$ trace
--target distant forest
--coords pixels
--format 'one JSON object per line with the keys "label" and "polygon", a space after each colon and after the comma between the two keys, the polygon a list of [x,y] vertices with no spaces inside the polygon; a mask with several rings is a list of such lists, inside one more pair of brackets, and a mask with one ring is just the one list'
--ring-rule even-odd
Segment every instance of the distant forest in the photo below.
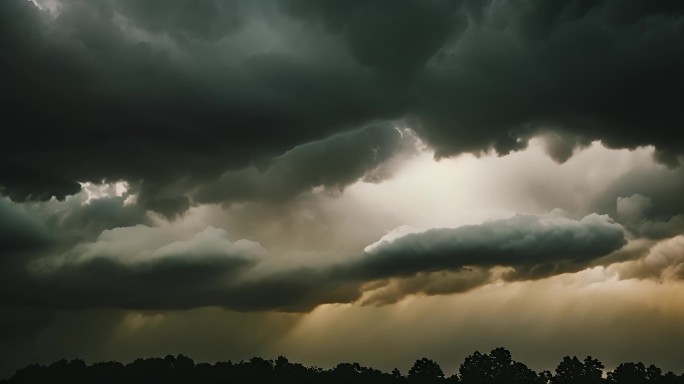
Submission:
{"label": "distant forest", "polygon": [[466,358],[459,368],[458,373],[447,377],[437,363],[427,358],[418,359],[404,376],[397,368],[389,373],[355,363],[342,363],[331,369],[323,369],[290,362],[281,356],[274,360],[268,360],[258,357],[239,362],[196,363],[184,355],[139,359],[127,364],[116,362],[103,362],[87,365],[81,360],[60,360],[47,366],[33,364],[19,370],[9,379],[1,384],[82,383],[116,384],[123,383],[186,383],[201,384],[205,383],[312,384],[391,384],[395,383],[414,384],[458,383],[471,384],[514,384],[518,383],[561,384],[592,384],[596,383],[637,384],[645,383],[684,384],[684,374],[665,373],[658,367],[637,362],[622,363],[612,371],[604,372],[604,366],[600,361],[589,356],[582,360],[575,357],[564,357],[553,372],[548,371],[536,372],[522,363],[513,360],[509,351],[503,348],[497,348],[486,354],[476,352]]}

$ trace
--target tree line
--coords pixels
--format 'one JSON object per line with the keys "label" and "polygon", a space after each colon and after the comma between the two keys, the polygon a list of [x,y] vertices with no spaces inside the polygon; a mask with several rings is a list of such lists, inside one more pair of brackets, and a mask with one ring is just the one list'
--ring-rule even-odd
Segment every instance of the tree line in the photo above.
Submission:
{"label": "tree line", "polygon": [[439,364],[427,358],[417,359],[405,376],[397,368],[389,373],[355,363],[341,363],[329,370],[290,362],[287,358],[281,356],[274,360],[268,360],[258,357],[239,362],[196,363],[189,357],[182,355],[169,355],[163,358],[140,358],[128,364],[117,362],[101,362],[88,365],[82,360],[60,360],[48,365],[33,364],[19,370],[9,379],[0,382],[0,384],[85,383],[115,384],[124,383],[176,383],[211,384],[215,383],[304,384],[451,384],[455,383],[472,384],[676,384],[684,384],[684,373],[677,375],[672,372],[664,372],[658,367],[637,362],[622,363],[613,370],[605,373],[604,366],[600,361],[589,356],[582,360],[575,357],[564,357],[553,372],[547,371],[536,372],[522,363],[513,360],[509,351],[504,348],[497,348],[488,353],[475,352],[464,359],[455,375],[446,376]]}

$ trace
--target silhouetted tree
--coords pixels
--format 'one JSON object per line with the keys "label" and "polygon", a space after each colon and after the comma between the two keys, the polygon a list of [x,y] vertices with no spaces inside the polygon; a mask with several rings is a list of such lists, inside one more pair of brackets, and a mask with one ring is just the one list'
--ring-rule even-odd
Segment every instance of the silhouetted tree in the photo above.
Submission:
{"label": "silhouetted tree", "polygon": [[114,384],[123,382],[126,374],[126,370],[124,365],[118,362],[100,362],[94,364],[87,368],[87,377],[89,382],[97,382],[103,384]]}
{"label": "silhouetted tree", "polygon": [[621,364],[613,371],[608,373],[607,377],[610,383],[623,384],[647,384],[647,372],[643,363],[634,363],[630,362]]}
{"label": "silhouetted tree", "polygon": [[445,383],[452,384],[460,384],[461,382],[460,377],[456,374],[450,376],[445,379]]}
{"label": "silhouetted tree", "polygon": [[394,368],[391,373],[391,375],[395,378],[403,378],[403,376],[399,370],[400,369]]}
{"label": "silhouetted tree", "polygon": [[555,371],[555,375],[552,379],[552,384],[569,384],[580,383],[582,382],[584,367],[581,361],[577,357],[573,356],[572,358],[565,356],[556,368]]}
{"label": "silhouetted tree", "polygon": [[624,363],[608,374],[608,379],[602,379],[603,364],[590,356],[581,361],[575,357],[564,357],[553,376],[547,371],[535,372],[522,363],[513,360],[509,351],[503,348],[496,348],[488,354],[474,353],[465,359],[459,369],[459,374],[446,378],[439,364],[426,358],[418,359],[404,377],[397,368],[387,373],[355,363],[341,363],[329,370],[292,363],[282,355],[273,361],[258,357],[239,362],[196,363],[185,355],[138,359],[126,365],[116,362],[100,362],[89,366],[82,360],[59,360],[47,366],[33,364],[19,370],[8,380],[0,381],[0,384],[52,384],[57,383],[80,384],[126,384],[130,383],[185,384],[220,384],[243,383],[274,384],[465,384],[568,384],[572,383],[589,384],[603,383],[612,384],[684,384],[684,375],[678,376],[671,372],[663,374],[661,369],[653,365],[645,367],[643,363]]}
{"label": "silhouetted tree", "polygon": [[491,374],[490,363],[488,355],[482,354],[476,350],[473,354],[465,358],[464,362],[460,365],[459,372],[462,383],[473,384],[486,384],[491,382]]}
{"label": "silhouetted tree", "polygon": [[672,372],[666,372],[668,373],[664,374],[661,382],[664,384],[684,384],[684,373],[678,377]]}
{"label": "silhouetted tree", "polygon": [[641,362],[636,363],[632,362],[620,364],[612,371],[607,374],[607,381],[612,384],[641,384],[645,383],[652,384],[684,384],[684,375],[677,377],[673,372],[667,372],[664,376],[661,369],[652,364],[647,367]]}
{"label": "silhouetted tree", "polygon": [[264,359],[259,357],[252,357],[249,361],[241,363],[242,372],[245,378],[250,378],[250,380],[262,383],[270,383],[273,379],[273,361]]}
{"label": "silhouetted tree", "polygon": [[589,356],[586,357],[582,363],[576,356],[571,357],[565,356],[555,370],[556,375],[551,378],[552,384],[599,384],[605,382],[602,378],[604,366],[600,361]]}
{"label": "silhouetted tree", "polygon": [[673,372],[670,371],[663,375],[661,382],[663,384],[671,384],[684,383],[684,373],[679,381],[677,377]]}
{"label": "silhouetted tree", "polygon": [[541,383],[551,383],[552,381],[552,377],[553,377],[550,371],[546,370],[544,370],[538,373],[538,382]]}
{"label": "silhouetted tree", "polygon": [[23,368],[19,369],[8,382],[21,384],[40,383],[48,383],[48,368],[44,366],[36,364],[32,364]]}
{"label": "silhouetted tree", "polygon": [[651,364],[646,369],[646,378],[647,382],[652,383],[661,383],[663,378],[662,370],[658,367],[654,366],[656,365]]}
{"label": "silhouetted tree", "polygon": [[503,348],[496,348],[488,354],[482,354],[476,351],[473,355],[467,357],[459,370],[461,381],[465,384],[527,384],[546,383],[546,377],[538,374],[522,363],[513,361],[510,352]]}
{"label": "silhouetted tree", "polygon": [[593,359],[591,356],[587,356],[584,360],[583,364],[584,368],[583,373],[583,377],[587,383],[594,384],[598,384],[603,382],[603,373],[604,365],[597,359]]}
{"label": "silhouetted tree", "polygon": [[409,371],[408,376],[409,381],[415,383],[439,383],[443,381],[444,377],[444,373],[439,365],[435,362],[426,358],[422,358],[417,360]]}

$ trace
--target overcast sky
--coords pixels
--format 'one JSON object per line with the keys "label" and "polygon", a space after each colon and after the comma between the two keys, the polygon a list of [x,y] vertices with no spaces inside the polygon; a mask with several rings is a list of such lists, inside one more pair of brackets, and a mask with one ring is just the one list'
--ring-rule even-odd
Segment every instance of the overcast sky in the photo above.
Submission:
{"label": "overcast sky", "polygon": [[467,354],[503,346],[534,369],[553,369],[564,355],[594,356],[611,368],[623,361],[653,363],[666,370],[684,371],[684,149],[684,1],[646,0],[338,0],[1,0],[0,38],[3,111],[0,126],[0,378],[29,363],[80,357],[89,362],[182,353],[203,361],[285,356],[308,365],[331,366],[344,360],[405,372],[417,357],[430,357],[452,373]]}

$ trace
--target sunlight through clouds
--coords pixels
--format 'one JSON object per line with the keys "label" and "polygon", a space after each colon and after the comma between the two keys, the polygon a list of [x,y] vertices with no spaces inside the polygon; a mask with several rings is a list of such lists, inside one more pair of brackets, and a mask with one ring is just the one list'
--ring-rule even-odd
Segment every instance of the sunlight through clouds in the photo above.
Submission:
{"label": "sunlight through clouds", "polygon": [[650,361],[666,369],[684,370],[678,354],[684,341],[684,148],[681,91],[684,87],[684,5],[671,1],[618,0],[549,2],[533,0],[461,1],[160,0],[0,0],[0,35],[3,108],[0,147],[0,325],[7,337],[1,337],[0,381],[31,362],[79,357],[89,362],[186,353],[201,361],[286,356],[307,365],[356,361],[385,370],[409,366],[417,356],[433,357],[451,373],[466,354],[505,346],[536,370],[552,369],[564,354],[595,355],[609,367],[624,361]]}

